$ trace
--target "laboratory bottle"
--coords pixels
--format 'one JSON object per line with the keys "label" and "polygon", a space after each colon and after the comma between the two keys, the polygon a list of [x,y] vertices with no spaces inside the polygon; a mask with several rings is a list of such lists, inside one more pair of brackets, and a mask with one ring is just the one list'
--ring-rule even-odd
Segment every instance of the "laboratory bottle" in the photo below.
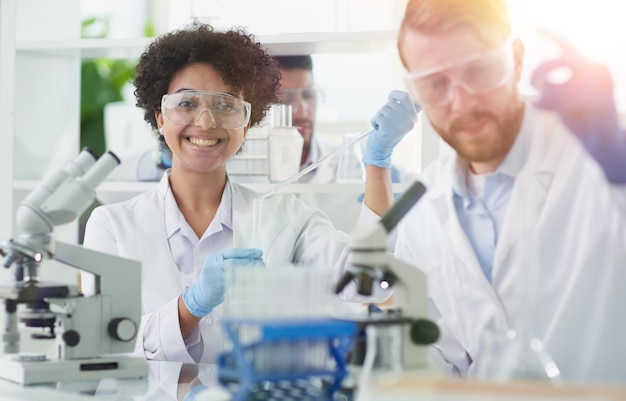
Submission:
{"label": "laboratory bottle", "polygon": [[274,122],[268,138],[269,174],[269,180],[273,183],[281,182],[298,173],[300,166],[303,144],[303,139],[296,127],[292,126],[292,105],[276,104],[272,106],[272,114],[274,118]]}

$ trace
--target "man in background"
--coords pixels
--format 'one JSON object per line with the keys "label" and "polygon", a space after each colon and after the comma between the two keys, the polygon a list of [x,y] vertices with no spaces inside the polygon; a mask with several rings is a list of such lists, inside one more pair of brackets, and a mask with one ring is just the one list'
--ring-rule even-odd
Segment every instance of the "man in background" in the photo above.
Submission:
{"label": "man in background", "polygon": [[[326,146],[318,137],[313,135],[319,94],[318,89],[314,84],[312,58],[308,55],[296,55],[294,56],[275,56],[274,58],[277,62],[281,72],[280,102],[292,106],[292,125],[297,128],[304,140],[301,161],[301,168],[305,168],[319,158],[320,151]],[[306,181],[310,180],[316,171],[315,170],[301,180]]]}
{"label": "man in background", "polygon": [[[291,55],[287,56],[274,56],[281,73],[280,102],[292,106],[292,125],[297,127],[304,140],[301,162],[301,170],[323,157],[335,151],[339,145],[330,144],[314,133],[317,107],[321,94],[319,89],[315,84],[313,73],[313,64],[311,55]],[[326,161],[308,174],[301,178],[299,182],[311,182],[324,183],[335,182],[337,178],[337,166],[341,157],[337,156]],[[399,170],[392,166],[392,182],[401,182]]]}

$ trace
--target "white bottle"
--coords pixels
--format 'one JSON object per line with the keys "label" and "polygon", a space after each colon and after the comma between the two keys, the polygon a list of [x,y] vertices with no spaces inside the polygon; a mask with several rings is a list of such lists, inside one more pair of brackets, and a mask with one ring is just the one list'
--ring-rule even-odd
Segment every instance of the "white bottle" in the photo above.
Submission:
{"label": "white bottle", "polygon": [[292,126],[292,105],[277,104],[272,106],[272,113],[274,117],[274,123],[268,138],[269,174],[269,180],[273,183],[282,182],[299,172],[303,145],[304,141],[297,128]]}

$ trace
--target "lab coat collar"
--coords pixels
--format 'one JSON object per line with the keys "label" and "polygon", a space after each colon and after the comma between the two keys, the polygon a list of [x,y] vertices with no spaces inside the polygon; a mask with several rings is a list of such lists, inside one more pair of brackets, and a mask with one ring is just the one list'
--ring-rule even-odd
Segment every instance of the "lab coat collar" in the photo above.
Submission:
{"label": "lab coat collar", "polygon": [[[179,209],[170,187],[169,183],[169,179],[172,169],[168,169],[162,177],[158,185],[157,189],[159,196],[163,201],[164,209],[164,217],[166,233],[168,240],[176,233],[183,228],[183,223],[184,217]],[[233,225],[232,220],[232,194],[228,179],[222,196],[221,201],[214,219],[221,224],[221,226],[232,230]]]}
{"label": "lab coat collar", "polygon": [[[528,118],[527,107],[526,108],[521,128],[510,150],[500,166],[496,169],[495,173],[502,173],[515,179],[521,170],[528,155],[529,147],[530,130],[531,122]],[[469,202],[469,192],[467,186],[467,176],[469,173],[469,161],[460,157],[455,152],[454,156],[455,162],[455,167],[453,173],[453,189],[454,193],[462,197],[465,202]]]}
{"label": "lab coat collar", "polygon": [[[533,143],[538,141],[540,135],[548,135],[558,127],[559,122],[552,114],[540,110],[526,101],[524,116],[520,132],[509,154],[501,166],[501,170],[506,174],[513,175],[516,179],[516,184],[514,188],[513,199],[517,197],[526,198],[520,191],[530,191],[533,195],[532,203],[534,212],[538,213],[538,209],[540,209],[551,181],[556,162],[554,157],[548,157],[547,152],[552,151],[556,153],[557,149],[548,150],[541,144],[533,146]],[[441,221],[447,222],[451,217],[448,212],[454,209],[452,202],[455,191],[462,196],[467,193],[466,186],[462,172],[466,170],[467,163],[454,153],[447,158],[434,162],[440,164],[439,168],[434,167],[434,171],[441,171],[436,180],[430,179],[429,168],[424,172],[424,181],[428,189],[426,196],[442,207],[439,211]],[[529,177],[521,185],[517,183],[519,176]],[[539,121],[542,121],[540,133],[537,128]],[[553,119],[551,123],[546,126],[545,120]],[[448,204],[451,208],[443,207]]]}
{"label": "lab coat collar", "polygon": [[[428,188],[427,197],[431,202],[449,240],[451,254],[456,262],[443,266],[440,274],[447,278],[458,277],[462,273],[465,278],[464,289],[481,295],[484,306],[490,305],[497,327],[504,330],[508,323],[494,288],[498,286],[502,265],[507,258],[520,256],[509,253],[513,244],[519,236],[521,229],[516,226],[521,215],[529,222],[537,220],[543,206],[551,181],[555,160],[554,154],[559,151],[556,141],[541,140],[542,136],[551,135],[558,125],[546,124],[546,119],[554,118],[550,114],[538,110],[531,105],[526,104],[524,119],[516,142],[512,150],[514,154],[508,160],[505,166],[506,173],[515,174],[516,181],[503,225],[504,229],[498,241],[493,266],[493,286],[490,285],[483,275],[472,247],[459,222],[453,202],[453,196],[458,168],[463,166],[455,154],[444,159],[438,160],[432,169],[425,170],[423,177],[424,182]],[[465,338],[466,345],[479,343],[477,338]],[[475,316],[468,316],[465,320],[471,322]],[[442,300],[435,301],[441,305]]]}

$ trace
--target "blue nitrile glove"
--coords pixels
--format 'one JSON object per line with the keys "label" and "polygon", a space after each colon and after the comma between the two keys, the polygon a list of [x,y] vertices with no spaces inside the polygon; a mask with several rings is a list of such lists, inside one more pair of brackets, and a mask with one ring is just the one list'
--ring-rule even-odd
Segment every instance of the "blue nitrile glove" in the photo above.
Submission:
{"label": "blue nitrile glove", "polygon": [[198,395],[205,392],[208,388],[206,385],[202,384],[198,384],[188,390],[183,399],[183,401],[193,401],[197,399],[199,399]]}
{"label": "blue nitrile glove", "polygon": [[[556,112],[565,124],[578,138],[585,148],[600,165],[609,181],[616,183],[626,183],[626,134],[620,127],[614,99],[612,78],[606,66],[594,63],[584,57],[566,40],[553,33],[541,31],[561,46],[562,53],[559,58],[545,62],[534,71],[532,77],[532,84],[540,90],[540,98],[535,102],[537,106]],[[570,78],[565,82],[555,83],[550,81],[549,73],[563,69],[569,70]]]}
{"label": "blue nitrile glove", "polygon": [[199,277],[193,285],[185,289],[183,296],[183,300],[188,310],[196,317],[203,317],[207,315],[217,306],[223,302],[225,290],[224,285],[224,268],[234,266],[260,266],[264,265],[261,250],[252,248],[234,248],[218,253],[209,255],[205,260]]}
{"label": "blue nitrile glove", "polygon": [[391,156],[395,147],[398,143],[414,126],[417,120],[417,114],[416,107],[412,101],[408,93],[398,90],[394,90],[389,94],[387,103],[381,108],[371,120],[371,124],[375,131],[371,133],[368,137],[366,149],[363,158],[363,163],[367,165],[374,165],[384,168],[391,168]]}
{"label": "blue nitrile glove", "polygon": [[170,149],[166,146],[161,146],[160,152],[161,156],[161,165],[165,167],[166,168],[171,168],[172,164],[172,153]]}

